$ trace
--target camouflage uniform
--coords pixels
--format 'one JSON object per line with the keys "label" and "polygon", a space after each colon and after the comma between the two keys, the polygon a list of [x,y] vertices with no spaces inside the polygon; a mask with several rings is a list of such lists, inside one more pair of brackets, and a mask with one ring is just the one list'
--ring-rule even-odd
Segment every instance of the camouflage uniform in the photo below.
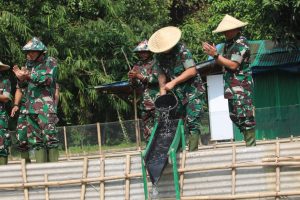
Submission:
{"label": "camouflage uniform", "polygon": [[27,132],[26,113],[26,109],[25,104],[26,100],[25,93],[27,90],[27,86],[19,86],[19,82],[17,85],[17,89],[20,89],[22,93],[22,98],[21,98],[19,114],[17,124],[17,128],[16,126],[17,132],[18,150],[22,152],[25,152],[29,150]]}
{"label": "camouflage uniform", "polygon": [[[202,79],[198,73],[196,76],[190,79],[185,82],[175,86],[173,90],[178,99],[177,113],[179,113],[186,118],[188,132],[192,135],[200,135],[201,133],[200,128],[201,124],[200,119],[201,114],[203,111],[203,107],[206,98],[205,93],[206,90],[202,82]],[[183,44],[179,43],[174,47],[172,48],[171,52],[167,53],[157,54],[158,65],[167,78],[167,82],[174,79],[183,73],[187,69],[195,66],[195,63],[192,57],[191,53]]]}
{"label": "camouflage uniform", "polygon": [[[10,136],[8,132],[8,115],[5,107],[6,105],[6,103],[0,102],[0,156],[7,157],[9,153],[9,149],[8,148],[11,144],[11,140]],[[10,98],[8,99],[11,99],[11,93],[10,95],[11,89],[11,84],[9,80],[10,79],[5,79],[1,74],[0,77],[0,86],[1,94],[6,96]]]}
{"label": "camouflage uniform", "polygon": [[[154,103],[155,99],[157,98],[159,94],[158,73],[159,73],[158,68],[156,61],[152,59],[152,55],[151,58],[145,61],[140,61],[134,65],[132,70],[137,71],[144,77],[142,81],[137,79],[135,84],[143,87],[143,92],[139,106],[140,114],[142,121],[143,119],[144,139],[148,140],[154,126],[154,122],[157,116],[156,115]],[[138,45],[134,50],[134,52],[149,51],[147,44],[147,39]]]}
{"label": "camouflage uniform", "polygon": [[[26,106],[26,113],[28,142],[33,149],[37,149],[45,148],[49,149],[58,147],[58,142],[56,124],[58,120],[55,107],[54,97],[55,93],[58,69],[57,65],[57,61],[53,58],[45,54],[41,61],[27,62],[27,68],[32,68],[30,74],[30,79],[27,86],[25,108]],[[36,38],[33,38],[30,42],[23,47],[23,51],[30,51],[35,50],[35,47],[39,52],[41,48],[42,49],[46,50],[46,48],[42,42]]]}
{"label": "camouflage uniform", "polygon": [[250,66],[250,50],[248,44],[247,39],[239,34],[235,38],[225,43],[224,52],[224,57],[228,59],[236,62],[240,64],[238,68],[233,71],[225,67],[224,78],[224,97],[228,100],[229,104],[230,118],[243,133],[248,130],[253,129],[255,126],[253,98],[252,94],[253,90],[253,83],[252,74]]}

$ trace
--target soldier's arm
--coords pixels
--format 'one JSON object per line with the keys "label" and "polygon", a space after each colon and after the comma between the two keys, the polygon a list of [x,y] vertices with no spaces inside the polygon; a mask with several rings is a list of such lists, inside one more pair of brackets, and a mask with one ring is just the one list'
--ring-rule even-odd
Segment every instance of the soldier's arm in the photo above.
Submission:
{"label": "soldier's arm", "polygon": [[4,82],[4,88],[1,88],[0,98],[0,102],[6,103],[7,102],[11,100],[11,84],[9,80],[7,78]]}
{"label": "soldier's arm", "polygon": [[165,86],[166,82],[166,78],[165,74],[161,73],[160,73],[158,77],[158,79],[160,90],[160,95],[162,95],[166,94]]}
{"label": "soldier's arm", "polygon": [[224,66],[229,69],[234,70],[235,70],[239,67],[241,62],[239,62],[236,60],[231,60],[226,58],[221,55],[219,55],[215,46],[213,45],[208,44],[210,43],[204,42],[202,46],[204,50],[204,52],[210,56],[215,58],[215,60],[218,65]]}
{"label": "soldier's arm", "polygon": [[[0,95],[0,102],[6,103],[7,102],[10,100],[9,96],[1,94]],[[1,93],[2,93],[2,92],[1,91]]]}
{"label": "soldier's arm", "polygon": [[16,112],[19,110],[20,104],[22,98],[22,94],[23,95],[21,90],[20,88],[16,88],[16,90],[14,100],[14,105],[11,111],[11,112],[10,116],[13,117],[14,117]]}
{"label": "soldier's arm", "polygon": [[56,108],[58,106],[59,98],[59,92],[60,88],[58,83],[56,83],[55,96],[54,97]]}
{"label": "soldier's arm", "polygon": [[48,67],[45,69],[37,70],[33,70],[31,74],[30,73],[30,78],[31,82],[37,85],[45,85],[49,86],[56,80],[57,74],[57,68],[56,66],[54,67]]}

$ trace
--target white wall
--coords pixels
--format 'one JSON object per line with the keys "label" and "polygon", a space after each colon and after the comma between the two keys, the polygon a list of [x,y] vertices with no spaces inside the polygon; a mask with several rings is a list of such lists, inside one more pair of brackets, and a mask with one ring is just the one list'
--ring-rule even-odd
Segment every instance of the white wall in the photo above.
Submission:
{"label": "white wall", "polygon": [[233,139],[233,125],[231,120],[229,116],[228,101],[227,99],[224,99],[224,91],[223,76],[222,74],[220,75],[213,75],[207,76],[207,83],[209,111],[210,127],[211,136],[211,140],[222,140]]}

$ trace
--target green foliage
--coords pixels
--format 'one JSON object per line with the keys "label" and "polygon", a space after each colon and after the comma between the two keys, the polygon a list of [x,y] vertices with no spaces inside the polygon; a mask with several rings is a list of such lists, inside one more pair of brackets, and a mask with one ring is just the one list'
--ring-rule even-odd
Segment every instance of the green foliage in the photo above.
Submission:
{"label": "green foliage", "polygon": [[132,50],[141,40],[149,37],[156,30],[164,26],[173,24],[180,27],[184,33],[182,39],[191,50],[198,63],[207,57],[202,53],[201,41],[212,41],[217,44],[223,40],[220,33],[212,35],[211,31],[215,29],[225,14],[229,14],[243,21],[250,22],[243,32],[249,39],[299,39],[299,14],[300,4],[298,0],[247,0],[243,1],[235,0],[200,0],[146,0],[142,1],[128,0],[67,0],[63,1],[57,0],[46,0],[38,2],[34,0],[17,0],[13,1],[0,1],[0,45],[0,60],[11,65],[16,64],[23,66],[26,58],[20,48],[33,36],[39,36],[49,49],[48,53],[59,60],[59,80],[61,87],[59,110],[60,124],[78,124],[108,121],[115,121],[119,118],[132,119],[132,108],[117,98],[101,94],[90,88],[97,85],[127,79],[128,65],[122,52],[122,48],[129,59],[130,66],[137,61]]}

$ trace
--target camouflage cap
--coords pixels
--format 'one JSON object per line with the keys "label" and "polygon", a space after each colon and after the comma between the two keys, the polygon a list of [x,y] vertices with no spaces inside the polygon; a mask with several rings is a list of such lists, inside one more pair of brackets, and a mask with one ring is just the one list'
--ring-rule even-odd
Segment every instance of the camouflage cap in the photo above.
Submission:
{"label": "camouflage cap", "polygon": [[36,37],[34,37],[21,49],[24,51],[47,51],[47,47],[41,42],[41,40]]}
{"label": "camouflage cap", "polygon": [[150,51],[148,47],[148,40],[145,40],[141,41],[138,45],[138,47],[137,45],[133,51],[134,52],[149,51]]}

